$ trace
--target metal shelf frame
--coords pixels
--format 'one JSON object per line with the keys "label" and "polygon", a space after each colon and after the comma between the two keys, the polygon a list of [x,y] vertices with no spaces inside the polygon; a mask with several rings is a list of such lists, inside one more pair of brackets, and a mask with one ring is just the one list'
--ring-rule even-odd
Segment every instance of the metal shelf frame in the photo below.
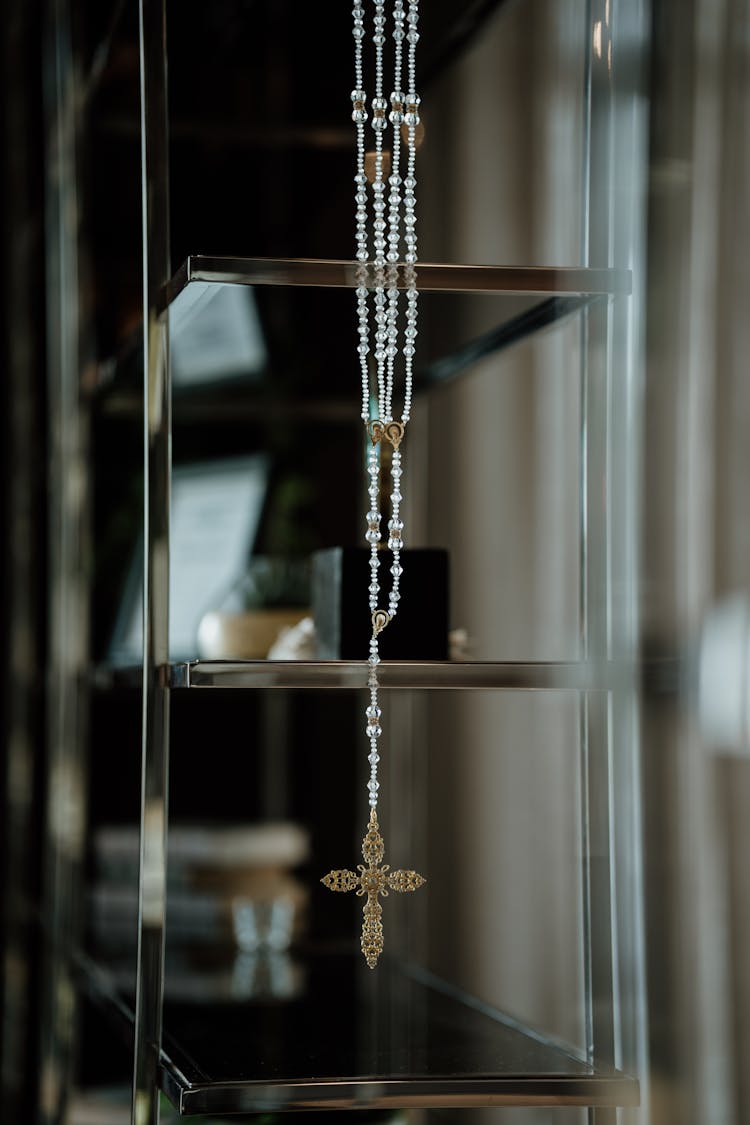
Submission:
{"label": "metal shelf frame", "polygon": [[[134,1106],[138,1106],[138,1125],[158,1125],[157,1093],[164,965],[166,810],[170,675],[167,651],[168,607],[170,382],[166,325],[189,315],[216,284],[354,286],[362,276],[353,263],[190,257],[172,279],[168,277],[166,61],[165,0],[140,0],[143,157],[144,259],[144,351],[146,419],[146,515],[143,786],[141,838],[141,903],[135,1027]],[[613,301],[598,301],[582,313],[581,486],[581,559],[580,612],[584,666],[601,669],[613,658],[611,601],[604,594],[613,578],[635,588],[632,543],[637,542],[632,474],[625,473],[625,493],[616,495],[619,479],[612,455],[627,459],[627,448],[613,449],[608,432],[613,406],[634,413],[637,386],[612,361],[612,345],[624,321],[612,318]],[[619,1062],[616,995],[639,984],[624,977],[613,936],[613,920],[625,906],[637,908],[637,896],[628,904],[616,898],[611,848],[614,772],[611,750],[613,738],[629,740],[631,751],[620,773],[633,768],[637,726],[633,691],[582,691],[580,702],[583,866],[584,1002],[588,1064],[614,1066]],[[588,9],[585,175],[583,269],[419,265],[418,284],[428,290],[537,294],[541,302],[598,296],[630,293],[630,270],[611,270],[615,250],[609,204],[614,188],[613,153],[608,141],[613,124],[613,88],[604,62],[592,47],[596,27],[609,27],[608,0],[591,0]],[[185,685],[261,684],[261,670],[198,664],[185,669]],[[611,548],[620,533],[613,513],[622,501],[626,520],[624,568],[612,563]],[[503,669],[486,669],[487,686],[502,686]],[[581,672],[557,667],[548,678],[558,682]],[[593,1110],[598,1125],[613,1120],[611,1109]],[[543,668],[521,674],[542,687]],[[637,1051],[628,1040],[625,1063],[636,1063]],[[492,1104],[501,1090],[484,1088],[485,1104]],[[302,678],[326,677],[331,670],[317,667]],[[431,1104],[451,1104],[447,1086]],[[409,1093],[401,1088],[393,1101],[409,1105]],[[360,670],[338,669],[343,679],[361,676]],[[457,687],[461,668],[455,665],[449,673]],[[258,1106],[250,1093],[241,1108]],[[621,951],[627,957],[634,952],[629,939]],[[398,269],[395,284],[404,285],[403,270]],[[631,774],[627,792],[636,793]]]}
{"label": "metal shelf frame", "polygon": [[[255,286],[296,286],[354,288],[363,283],[371,287],[377,285],[374,266],[363,266],[355,261],[294,258],[239,258],[190,255],[164,287],[159,299],[159,311],[169,308],[173,318],[179,318],[193,311],[195,304],[210,294],[211,287],[225,284]],[[420,263],[415,268],[397,264],[393,270],[393,285],[402,289],[408,286],[407,270],[413,271],[419,291],[570,297],[628,294],[632,291],[630,271],[605,268],[567,267],[541,267]]]}
{"label": "metal shelf frame", "polygon": [[[181,1023],[178,1010],[165,1003],[164,1034],[158,1069],[158,1084],[182,1114],[230,1114],[292,1110],[531,1106],[627,1107],[639,1104],[639,1081],[607,1065],[594,1066],[579,1052],[456,989],[425,970],[386,956],[380,966],[378,991],[361,987],[357,955],[322,949],[301,957],[307,975],[326,978],[331,975],[357,989],[362,1018],[346,1022],[344,1060],[338,1058],[336,1026],[320,1027],[320,1014],[313,1011],[315,1000],[302,1002],[307,1010],[281,1014],[282,1024],[276,1026],[275,1039],[288,1045],[294,1038],[295,1020],[307,1027],[317,1019],[320,1039],[315,1048],[314,1074],[300,1076],[300,1056],[292,1047],[283,1059],[259,1058],[258,1052],[263,1036],[261,1011],[251,1001],[206,1008],[199,1022]],[[107,968],[80,951],[74,958],[84,992],[117,1023],[127,1041],[132,1041],[134,1014],[128,992]],[[225,1058],[227,1023],[246,1028],[240,1065]],[[395,1015],[400,1029],[396,1038],[373,1036],[373,1026],[392,1026]],[[449,1022],[454,1028],[453,1042],[446,1044],[440,1030]],[[450,1071],[461,1060],[461,1076]],[[225,1076],[236,1067],[236,1078]]]}
{"label": "metal shelf frame", "polygon": [[[481,360],[600,302],[631,293],[631,271],[572,267],[530,267],[423,263],[415,268],[421,293],[473,295],[492,298],[497,320],[494,327],[432,358],[415,372],[416,394],[423,394],[458,377]],[[161,294],[160,305],[170,316],[170,341],[174,341],[182,325],[191,321],[222,285],[245,285],[251,287],[306,287],[328,289],[352,288],[362,276],[363,267],[356,262],[313,259],[220,258],[191,255],[173,275]],[[235,395],[230,402],[193,391],[174,396],[173,410],[176,421],[229,417],[307,419],[318,416],[343,423],[352,421],[350,405],[337,400],[308,401],[258,400],[244,388],[242,396]],[[117,355],[98,364],[96,390],[101,399],[101,409],[109,416],[140,416],[141,394],[135,383],[142,344],[142,325],[127,338]],[[404,287],[404,266],[395,269],[394,283]]]}
{"label": "metal shelf frame", "polygon": [[[443,381],[483,356],[575,310],[581,319],[580,663],[385,663],[379,672],[383,689],[579,692],[580,739],[583,971],[586,1044],[574,1067],[555,1076],[544,1069],[523,1078],[511,1070],[436,1077],[352,1074],[320,1083],[312,1078],[298,1081],[293,1099],[261,1080],[210,1080],[191,1075],[163,1036],[169,729],[171,692],[217,688],[360,689],[367,683],[362,664],[342,662],[170,662],[168,649],[171,391],[168,326],[189,315],[217,284],[346,287],[359,284],[359,266],[339,261],[190,257],[173,277],[170,273],[166,0],[138,0],[141,97],[144,463],[144,630],[138,955],[132,1021],[133,1064],[132,1125],[159,1125],[159,1087],[165,1088],[182,1112],[248,1112],[262,1108],[569,1104],[591,1106],[590,1125],[614,1125],[616,1105],[635,1105],[644,1061],[643,938],[639,808],[639,757],[638,486],[640,395],[634,356],[642,344],[639,311],[643,235],[637,215],[613,210],[618,161],[645,156],[645,134],[638,120],[614,145],[615,85],[605,44],[618,32],[629,46],[642,44],[647,33],[643,6],[588,0],[581,30],[587,36],[582,266],[568,268],[419,264],[416,280],[423,290],[531,297],[530,308],[431,371],[435,382]],[[614,617],[612,588],[627,591],[625,617]],[[494,4],[479,0],[470,6],[475,25]],[[55,836],[49,812],[48,837]]]}
{"label": "metal shelf frame", "polygon": [[[420,395],[459,376],[482,359],[593,305],[632,292],[631,270],[576,267],[533,267],[423,263],[413,268],[421,293],[491,296],[496,307],[496,326],[428,361],[415,374],[415,389]],[[169,280],[160,294],[159,309],[169,312],[170,341],[174,340],[183,324],[191,322],[224,284],[257,287],[351,289],[364,278],[374,284],[373,269],[352,261],[294,258],[237,258],[191,255]],[[320,416],[351,422],[351,410],[342,402],[309,402],[255,401],[252,395],[237,396],[229,405],[193,391],[176,396],[173,405],[175,419],[233,416],[302,418]],[[128,338],[117,355],[98,364],[97,385],[104,411],[110,415],[140,415],[141,395],[135,381],[142,344],[142,324]],[[390,275],[397,287],[405,287],[405,265],[397,265]]]}

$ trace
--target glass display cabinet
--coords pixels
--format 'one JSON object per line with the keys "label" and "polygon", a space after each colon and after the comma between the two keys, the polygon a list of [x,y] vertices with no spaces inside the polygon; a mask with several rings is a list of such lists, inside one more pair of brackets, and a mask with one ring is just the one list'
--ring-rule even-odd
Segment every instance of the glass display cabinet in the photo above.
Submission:
{"label": "glass display cabinet", "polygon": [[[138,28],[124,5],[82,29],[59,8],[51,111],[58,125],[54,271],[62,332],[58,512],[71,522],[67,555],[57,560],[61,604],[57,768],[77,796],[69,848],[50,817],[48,903],[58,939],[45,978],[52,1011],[72,997],[100,1012],[82,1017],[87,1077],[109,1076],[93,1048],[102,1014],[123,1030],[134,1060],[133,1121],[157,1122],[161,1090],[180,1114],[252,1114],[304,1109],[404,1110],[568,1107],[563,1120],[638,1121],[645,1054],[639,759],[640,656],[638,566],[645,136],[641,98],[645,12],[618,0],[427,5],[421,49],[425,138],[419,155],[421,323],[414,416],[406,447],[409,546],[445,548],[450,561],[450,660],[384,660],[379,673],[387,720],[382,824],[390,861],[426,872],[427,888],[408,903],[386,903],[387,951],[375,973],[359,962],[357,902],[332,902],[318,882],[328,868],[357,860],[363,804],[361,712],[368,682],[365,660],[210,657],[196,630],[176,638],[180,622],[220,610],[226,594],[207,512],[236,534],[253,501],[241,492],[233,509],[222,476],[186,531],[186,484],[209,463],[257,480],[262,502],[246,531],[245,551],[299,560],[318,548],[359,543],[365,461],[356,385],[353,241],[349,13],[319,5],[225,3],[212,10],[140,0]],[[273,823],[306,837],[291,865],[304,909],[289,941],[258,940],[258,920],[233,903],[233,931],[196,943],[190,922],[208,899],[176,871],[198,830],[229,833]],[[49,1021],[50,1121],[71,1072],[76,1021]],[[103,942],[124,899],[96,888],[97,867],[121,860],[130,879],[122,941]],[[72,615],[93,611],[90,645],[72,659],[63,655]],[[137,179],[140,142],[144,313],[138,325]],[[94,567],[82,567],[93,532]]]}

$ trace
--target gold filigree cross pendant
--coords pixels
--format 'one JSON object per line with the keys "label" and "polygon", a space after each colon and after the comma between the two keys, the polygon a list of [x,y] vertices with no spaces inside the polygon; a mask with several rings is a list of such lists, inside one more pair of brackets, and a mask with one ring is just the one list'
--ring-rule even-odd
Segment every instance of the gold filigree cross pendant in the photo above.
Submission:
{"label": "gold filigree cross pendant", "polygon": [[368,830],[363,840],[362,853],[367,865],[358,864],[358,874],[348,869],[332,870],[320,880],[329,890],[340,892],[356,891],[358,897],[367,896],[363,908],[363,924],[361,938],[361,949],[369,968],[374,968],[383,949],[382,909],[378,896],[388,897],[389,890],[401,892],[413,892],[427,882],[423,876],[412,870],[400,870],[391,871],[388,864],[380,865],[384,855],[384,845],[374,807],[370,813]]}

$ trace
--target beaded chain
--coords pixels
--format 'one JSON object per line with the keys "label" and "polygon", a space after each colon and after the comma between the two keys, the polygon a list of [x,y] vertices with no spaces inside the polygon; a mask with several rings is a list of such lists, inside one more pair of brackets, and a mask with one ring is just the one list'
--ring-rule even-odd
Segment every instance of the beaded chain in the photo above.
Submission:
{"label": "beaded chain", "polygon": [[[353,24],[355,87],[351,94],[352,119],[356,127],[356,167],[355,184],[356,258],[359,266],[356,292],[362,396],[361,416],[370,441],[367,457],[369,507],[365,538],[370,547],[369,604],[372,626],[368,660],[370,702],[366,709],[366,733],[369,743],[370,775],[367,783],[370,819],[362,850],[367,866],[359,865],[360,876],[346,870],[331,871],[322,881],[329,889],[366,895],[361,947],[369,966],[373,968],[384,945],[378,897],[391,890],[414,891],[426,881],[414,871],[389,871],[388,865],[379,866],[384,852],[377,821],[379,744],[382,712],[378,698],[379,635],[398,613],[404,524],[400,516],[402,464],[400,445],[411,413],[413,373],[418,314],[415,173],[416,136],[420,99],[416,92],[416,47],[418,40],[419,0],[391,0],[393,51],[393,86],[389,101],[384,97],[383,60],[387,24],[385,0],[374,0],[373,35],[375,74],[371,127],[374,133],[374,168],[372,182],[372,246],[368,232],[368,177],[365,170],[366,150],[367,97],[363,75],[363,44],[366,38],[364,0],[353,0]],[[382,443],[391,444],[391,487],[387,545],[392,554],[391,583],[386,610],[378,606],[381,590],[379,576],[382,514],[379,509]],[[400,421],[393,417],[393,392],[401,356],[403,360],[403,400]],[[374,309],[374,376],[377,416],[371,417],[371,373],[370,366],[371,302]],[[403,339],[399,345],[399,263],[402,259],[405,295]],[[384,139],[390,128],[390,168],[386,188]],[[403,128],[406,134],[406,175],[401,178]],[[405,40],[407,93],[402,91]]]}
{"label": "beaded chain", "polygon": [[[385,0],[374,0],[375,89],[372,104],[372,125],[375,140],[374,173],[372,187],[374,288],[374,362],[378,410],[377,418],[370,418],[370,314],[368,286],[360,285],[356,289],[362,393],[362,417],[371,440],[367,463],[369,504],[365,537],[370,547],[370,583],[368,588],[372,627],[369,652],[371,701],[366,713],[370,752],[369,805],[376,809],[379,784],[377,778],[378,742],[381,732],[376,668],[379,661],[379,634],[396,615],[400,598],[401,558],[403,523],[400,516],[402,463],[400,444],[411,413],[414,357],[418,315],[415,265],[417,261],[415,152],[420,100],[415,89],[416,45],[418,41],[418,0],[392,0],[393,80],[389,113],[383,85],[383,48],[386,41]],[[363,264],[369,262],[367,195],[368,180],[365,170],[366,93],[363,88],[362,49],[365,11],[360,0],[354,0],[353,31],[355,46],[355,88],[352,92],[352,116],[357,132],[357,165],[355,184],[357,260]],[[382,517],[378,507],[380,491],[380,446],[384,440],[391,444],[391,514],[388,524],[388,546],[392,553],[391,584],[387,609],[379,608],[379,549]],[[398,319],[400,295],[397,272],[402,240],[406,267],[406,302],[403,341],[399,349]],[[400,422],[393,418],[393,389],[399,352],[403,358],[403,403]],[[391,162],[387,193],[384,169],[383,136],[391,125]],[[401,129],[406,126],[407,176],[401,179]],[[402,91],[403,52],[404,39],[407,43],[407,94]]]}

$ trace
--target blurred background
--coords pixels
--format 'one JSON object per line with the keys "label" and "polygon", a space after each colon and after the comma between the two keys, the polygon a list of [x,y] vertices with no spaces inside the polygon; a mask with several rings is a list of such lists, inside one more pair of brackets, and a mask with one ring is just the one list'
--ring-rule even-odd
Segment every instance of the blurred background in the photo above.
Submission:
{"label": "blurred background", "polygon": [[[507,668],[514,690],[385,691],[382,825],[389,861],[427,873],[427,889],[386,906],[386,945],[409,972],[385,970],[379,993],[355,962],[360,902],[328,897],[317,881],[328,868],[356,865],[365,818],[361,692],[297,688],[171,692],[165,1048],[188,1071],[223,1082],[362,1074],[430,1080],[509,1073],[528,1081],[525,1103],[349,1111],[360,1120],[536,1125],[743,1125],[750,1116],[750,568],[748,318],[749,0],[473,0],[461,5],[423,3],[418,75],[424,128],[418,155],[419,254],[422,262],[613,271],[565,293],[422,293],[415,404],[404,452],[404,524],[420,582],[434,600],[387,656]],[[142,694],[129,670],[140,662],[143,538],[142,263],[138,5],[128,0],[6,0],[3,12],[0,332],[2,447],[0,599],[6,663],[2,716],[2,1120],[105,1125],[129,1120],[132,1033],[128,1029],[136,966]],[[344,288],[219,284],[171,309],[172,423],[171,660],[361,660],[338,635],[350,605],[329,598],[362,534],[365,495],[353,294]],[[240,258],[351,259],[354,250],[351,14],[345,5],[303,5],[291,0],[167,3],[171,272],[192,254]],[[530,1093],[568,1060],[574,1074],[619,1073],[637,1079],[615,1107],[591,1109],[585,1094],[535,1106]],[[433,648],[424,622],[435,617],[442,630]],[[264,1122],[283,1116],[255,1105]]]}

